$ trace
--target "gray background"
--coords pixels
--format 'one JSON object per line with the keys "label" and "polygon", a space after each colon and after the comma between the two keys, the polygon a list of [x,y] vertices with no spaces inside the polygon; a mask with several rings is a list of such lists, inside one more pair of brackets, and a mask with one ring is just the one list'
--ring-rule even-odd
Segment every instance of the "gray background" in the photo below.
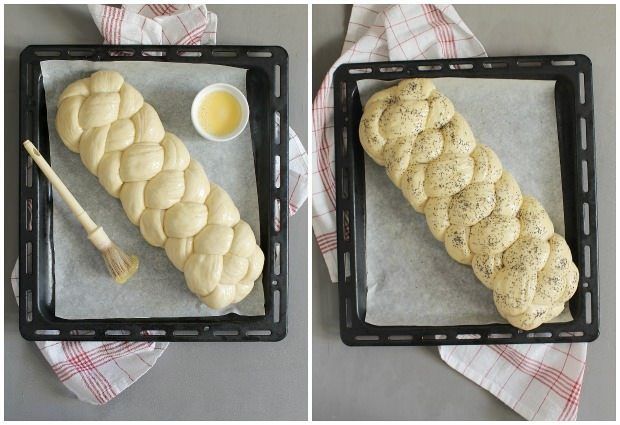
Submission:
{"label": "gray background", "polygon": [[[516,6],[456,5],[457,11],[491,56],[531,54],[585,53],[593,62],[598,189],[599,269],[601,292],[601,336],[590,347],[578,419],[615,419],[615,96],[615,6]],[[314,240],[313,254],[313,419],[371,420],[376,419],[508,420],[521,418],[489,393],[443,363],[434,347],[347,347],[339,340],[337,291],[336,284],[330,284],[326,267]],[[314,5],[313,10],[312,46],[313,60],[312,87],[314,95],[328,69],[340,54],[349,17],[350,5]]]}
{"label": "gray background", "polygon": [[[5,419],[88,420],[247,419],[307,419],[307,413],[307,206],[303,206],[290,221],[289,285],[289,329],[287,338],[278,343],[172,343],[153,369],[118,397],[105,406],[97,407],[80,402],[60,383],[34,345],[22,339],[18,330],[17,308],[10,287],[9,276],[17,255],[17,207],[5,209]],[[18,112],[18,54],[27,44],[80,43],[101,43],[101,38],[84,5],[5,6],[5,195],[8,205],[15,205],[18,197]],[[290,122],[306,145],[307,123],[307,6],[229,6],[209,5],[209,9],[217,13],[219,19],[218,44],[280,44],[288,50],[290,65]]]}

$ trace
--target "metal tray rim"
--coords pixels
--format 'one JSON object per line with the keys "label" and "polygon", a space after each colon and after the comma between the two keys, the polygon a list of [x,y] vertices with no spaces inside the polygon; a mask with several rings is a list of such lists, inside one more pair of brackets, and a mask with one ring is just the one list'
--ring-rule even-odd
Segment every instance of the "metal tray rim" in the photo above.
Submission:
{"label": "metal tray rim", "polygon": [[[280,161],[280,185],[275,185],[275,155],[286,158],[288,147],[288,54],[282,46],[217,45],[210,46],[86,45],[73,44],[69,45],[29,45],[20,54],[20,140],[30,138],[37,146],[40,131],[35,109],[39,104],[34,91],[28,96],[30,69],[29,64],[36,66],[43,60],[88,60],[105,61],[130,60],[172,62],[207,63],[243,67],[263,73],[269,84],[266,111],[257,112],[250,120],[255,148],[255,164],[259,197],[261,246],[267,254],[263,276],[266,315],[262,316],[240,316],[232,313],[224,316],[175,318],[70,320],[52,317],[41,312],[38,285],[36,275],[26,275],[26,261],[20,262],[20,299],[31,301],[19,303],[19,331],[26,340],[141,341],[281,341],[287,334],[288,284],[288,161]],[[46,180],[37,178],[37,172],[32,172],[32,187],[26,187],[25,178],[28,166],[27,156],[20,148],[20,212],[19,216],[20,258],[26,258],[25,241],[33,242],[32,257],[36,252],[35,245],[42,230],[36,221],[40,216],[37,200],[51,190]],[[280,132],[276,134],[275,125],[261,125],[260,133],[252,127],[262,123],[269,114],[279,112]],[[273,246],[279,244],[280,273],[274,275]],[[280,225],[277,232],[273,225],[276,212],[274,204],[276,199],[282,200],[279,213]],[[258,134],[262,134],[261,139],[268,140],[268,147],[262,155],[256,147]],[[280,93],[275,96],[276,64],[279,68]],[[114,56],[109,52],[131,50],[133,56]],[[278,293],[278,319],[274,319],[274,292]],[[164,52],[165,56],[143,56],[144,51]],[[32,208],[30,217],[25,206],[28,198],[32,201]],[[186,52],[200,52],[201,56],[180,56]],[[79,334],[81,329],[93,330],[92,334]],[[164,335],[147,333],[151,330],[163,331]],[[33,225],[29,232],[25,226],[29,219]],[[47,133],[47,122],[40,125]],[[39,264],[33,258],[32,269]],[[33,123],[26,122],[29,116],[33,117]],[[55,332],[40,334],[39,330]],[[121,331],[129,334],[106,333]],[[247,52],[261,52],[257,56]],[[225,52],[228,56],[213,53]]]}
{"label": "metal tray rim", "polygon": [[[337,244],[340,333],[343,343],[352,346],[429,345],[453,345],[566,342],[591,342],[599,336],[599,315],[595,159],[592,88],[592,62],[585,54],[569,55],[541,55],[446,59],[414,61],[390,61],[341,64],[334,73],[334,82],[336,174]],[[591,323],[578,327],[574,321],[563,324],[545,324],[529,332],[520,330],[508,324],[436,326],[377,326],[366,323],[360,316],[360,289],[359,279],[365,285],[364,212],[358,217],[359,204],[364,203],[363,186],[363,169],[364,153],[359,143],[357,128],[361,114],[361,105],[353,104],[351,97],[356,88],[356,81],[366,78],[392,80],[415,77],[438,77],[548,79],[562,80],[578,86],[579,71],[584,74],[585,101],[581,103],[576,92],[572,112],[575,119],[585,118],[586,124],[587,150],[578,150],[576,144],[582,134],[577,124],[568,135],[577,151],[588,160],[587,176],[589,191],[585,194],[575,191],[574,198],[588,200],[590,233],[585,237],[590,249],[590,275],[587,289],[591,295]],[[345,239],[345,227],[343,215],[346,210],[351,215],[348,227],[349,239]],[[348,260],[349,274],[345,271],[345,251],[350,255]],[[583,291],[583,270],[580,266],[580,291]],[[463,69],[453,65],[471,64],[471,68]],[[477,339],[466,339],[467,334],[477,334]],[[575,259],[579,267],[584,260],[581,256]],[[343,182],[343,170],[347,167],[347,180]],[[362,189],[354,185],[361,176]],[[539,63],[539,66],[523,66],[523,63]],[[357,232],[361,232],[361,242],[356,239]],[[347,199],[342,196],[346,185]],[[580,249],[585,239],[579,238]],[[494,335],[511,335],[503,338]],[[556,86],[556,109],[558,95]],[[579,169],[575,173],[581,177]]]}

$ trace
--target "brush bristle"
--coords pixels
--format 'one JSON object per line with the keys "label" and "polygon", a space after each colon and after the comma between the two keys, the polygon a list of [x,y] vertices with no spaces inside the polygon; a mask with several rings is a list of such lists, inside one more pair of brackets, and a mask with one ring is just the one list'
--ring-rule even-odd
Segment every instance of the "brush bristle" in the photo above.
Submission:
{"label": "brush bristle", "polygon": [[139,263],[138,257],[134,255],[129,255],[113,243],[112,246],[102,251],[104,261],[109,272],[117,283],[122,284],[126,282],[138,269]]}

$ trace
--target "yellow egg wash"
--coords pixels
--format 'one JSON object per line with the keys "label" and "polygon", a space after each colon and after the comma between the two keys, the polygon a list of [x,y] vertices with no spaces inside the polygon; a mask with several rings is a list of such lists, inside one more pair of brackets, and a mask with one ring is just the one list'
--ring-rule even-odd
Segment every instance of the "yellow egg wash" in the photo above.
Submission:
{"label": "yellow egg wash", "polygon": [[200,105],[198,116],[200,126],[208,133],[217,137],[223,137],[233,132],[238,126],[241,120],[241,106],[235,96],[226,91],[215,91],[205,96]]}

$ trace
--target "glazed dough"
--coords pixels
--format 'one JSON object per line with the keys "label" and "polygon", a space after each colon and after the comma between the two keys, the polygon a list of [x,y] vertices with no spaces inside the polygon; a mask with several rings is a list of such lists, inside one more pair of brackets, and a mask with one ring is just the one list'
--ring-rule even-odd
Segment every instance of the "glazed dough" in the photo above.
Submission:
{"label": "glazed dough", "polygon": [[478,279],[493,292],[495,304],[500,314],[514,326],[526,330],[533,329],[559,315],[576,290],[579,278],[578,269],[572,261],[571,252],[564,238],[554,232],[553,224],[542,205],[534,198],[523,195],[516,181],[502,166],[501,162],[492,149],[477,142],[466,120],[457,112],[449,99],[438,91],[430,79],[407,79],[394,86],[375,93],[366,104],[359,129],[360,142],[373,161],[385,167],[389,177],[401,190],[414,209],[425,214],[428,225],[435,238],[444,243],[446,251],[454,260],[471,266]]}
{"label": "glazed dough", "polygon": [[201,165],[192,159],[183,142],[173,134],[165,131],[157,113],[151,105],[145,103],[140,93],[125,81],[120,73],[112,71],[99,71],[68,86],[60,96],[56,122],[56,128],[64,144],[72,151],[78,153],[87,169],[96,176],[109,194],[120,199],[125,212],[133,224],[138,226],[145,240],[152,245],[164,248],[168,257],[177,269],[183,272],[189,289],[211,308],[219,309],[240,301],[248,295],[263,269],[264,256],[249,225],[240,219],[239,212],[226,192],[220,187],[209,181]]}

